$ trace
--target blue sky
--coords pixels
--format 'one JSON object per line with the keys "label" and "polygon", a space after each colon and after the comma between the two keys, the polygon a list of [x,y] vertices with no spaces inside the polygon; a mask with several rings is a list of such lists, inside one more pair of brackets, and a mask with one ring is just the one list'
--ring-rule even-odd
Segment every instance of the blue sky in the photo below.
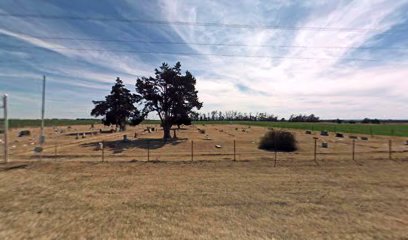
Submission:
{"label": "blue sky", "polygon": [[133,92],[137,76],[153,76],[154,69],[163,62],[174,63],[181,60],[183,70],[188,70],[196,76],[200,99],[204,102],[203,112],[214,110],[236,110],[246,112],[267,112],[286,117],[293,113],[313,113],[323,118],[360,118],[367,117],[407,119],[408,83],[408,0],[309,1],[293,0],[244,1],[186,0],[151,1],[77,0],[33,1],[1,0],[0,8],[0,93],[7,92],[10,96],[10,117],[15,118],[40,118],[42,74],[47,76],[47,88],[46,117],[51,118],[87,118],[93,106],[91,100],[101,100],[108,92],[116,77],[121,77]]}

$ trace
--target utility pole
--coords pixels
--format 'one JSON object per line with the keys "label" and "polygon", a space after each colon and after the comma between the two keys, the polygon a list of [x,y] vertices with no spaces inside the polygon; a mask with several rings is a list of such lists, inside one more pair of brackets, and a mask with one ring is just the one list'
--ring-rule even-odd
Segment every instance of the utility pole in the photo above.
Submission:
{"label": "utility pole", "polygon": [[8,104],[7,99],[8,101],[8,96],[6,93],[3,98],[3,107],[2,105],[4,112],[4,162],[7,163],[8,161]]}
{"label": "utility pole", "polygon": [[39,141],[41,146],[45,143],[44,128],[44,124],[45,106],[45,93],[46,81],[46,77],[44,74],[43,78],[42,93],[42,102],[41,119],[41,132]]}

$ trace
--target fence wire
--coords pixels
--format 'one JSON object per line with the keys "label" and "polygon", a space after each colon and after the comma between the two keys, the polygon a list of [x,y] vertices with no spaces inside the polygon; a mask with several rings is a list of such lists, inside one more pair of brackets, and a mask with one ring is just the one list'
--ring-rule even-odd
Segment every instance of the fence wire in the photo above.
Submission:
{"label": "fence wire", "polygon": [[[309,136],[303,137],[297,142],[298,150],[294,152],[277,152],[258,149],[259,139],[247,140],[235,140],[232,133],[226,133],[227,138],[213,139],[204,135],[199,139],[192,140],[182,137],[165,141],[159,138],[152,138],[149,133],[140,131],[133,135],[127,134],[116,132],[104,132],[91,129],[81,134],[65,132],[55,129],[53,133],[48,130],[46,142],[41,153],[37,153],[33,151],[38,144],[37,130],[32,131],[30,135],[16,138],[10,144],[10,161],[33,161],[44,160],[67,161],[220,161],[224,160],[249,161],[253,160],[280,161],[316,161],[347,160],[352,161],[375,160],[379,159],[404,160],[408,159],[408,144],[402,140],[389,140],[385,138],[364,140],[360,138],[356,139],[345,138],[327,138],[319,136],[315,141],[315,136]],[[14,129],[11,134],[19,134]]]}

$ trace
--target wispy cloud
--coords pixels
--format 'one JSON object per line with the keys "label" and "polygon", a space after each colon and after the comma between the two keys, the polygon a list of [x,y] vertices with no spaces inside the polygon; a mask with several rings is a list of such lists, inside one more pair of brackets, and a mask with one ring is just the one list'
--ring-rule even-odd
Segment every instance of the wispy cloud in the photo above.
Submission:
{"label": "wispy cloud", "polygon": [[[0,87],[19,95],[24,94],[19,86],[7,79],[25,78],[27,82],[44,73],[49,76],[52,91],[61,93],[54,96],[53,115],[62,114],[57,106],[65,100],[78,103],[69,105],[73,118],[77,111],[84,117],[91,106],[91,100],[103,97],[116,77],[121,77],[131,89],[138,75],[153,75],[153,70],[163,62],[173,64],[179,60],[183,68],[191,71],[198,79],[199,96],[204,102],[204,111],[237,109],[243,111],[269,111],[286,117],[292,113],[314,112],[322,117],[337,117],[352,118],[368,116],[407,118],[406,111],[400,111],[408,85],[403,81],[408,63],[406,33],[398,29],[408,22],[407,17],[408,3],[403,0],[389,1],[383,0],[361,1],[323,1],[277,0],[273,1],[249,0],[235,1],[158,0],[143,3],[132,1],[107,1],[85,11],[83,3],[74,1],[71,5],[61,5],[57,2],[42,2],[40,6],[30,3],[23,3],[28,8],[21,8],[22,13],[39,13],[66,16],[96,16],[167,21],[171,24],[147,24],[119,22],[31,19],[21,18],[3,18],[0,22],[0,45],[19,45],[23,48],[1,49],[0,56],[3,60],[17,61],[16,66],[11,63],[0,64]],[[126,42],[80,41],[84,39],[128,39],[156,42],[184,42],[185,44],[165,44]],[[18,11],[14,1],[6,1],[0,4],[0,13]],[[147,54],[150,52],[182,52],[196,55]],[[219,26],[180,24],[176,22],[218,23]],[[70,36],[71,40],[41,38],[40,36]],[[26,111],[20,116],[30,116],[30,111]],[[263,58],[250,56],[271,56]],[[279,25],[284,28],[272,28]],[[388,46],[396,49],[387,50]]]}
{"label": "wispy cloud", "polygon": [[[268,91],[271,96],[266,100],[262,94],[254,94],[244,88],[239,89],[241,93],[250,96],[252,100],[243,103],[239,101],[233,88],[222,92],[229,97],[229,102],[237,102],[235,106],[273,111],[283,114],[288,114],[287,109],[301,111],[310,105],[320,114],[325,109],[324,115],[332,117],[339,112],[330,112],[331,107],[327,98],[345,100],[361,106],[369,106],[373,99],[382,100],[386,103],[398,103],[402,94],[394,89],[407,89],[404,83],[398,83],[397,79],[405,74],[405,66],[388,68],[387,61],[379,61],[381,65],[366,67],[365,61],[353,61],[347,59],[370,59],[370,53],[360,56],[356,50],[369,42],[372,38],[389,30],[394,26],[406,21],[405,16],[394,14],[407,5],[406,1],[347,1],[333,4],[317,2],[318,8],[312,5],[304,6],[310,11],[299,16],[296,25],[297,31],[285,31],[273,29],[241,29],[237,30],[225,29],[182,27],[176,25],[172,26],[182,39],[187,42],[209,41],[242,43],[251,46],[276,45],[308,46],[304,48],[290,48],[286,51],[278,48],[254,47],[231,49],[222,49],[203,46],[190,46],[198,52],[205,53],[228,51],[250,56],[258,54],[284,57],[280,59],[227,59],[210,56],[200,64],[192,63],[193,68],[210,70],[213,78],[223,79],[225,86],[229,82],[237,86],[249,86],[256,91]],[[162,10],[168,21],[202,21],[207,22],[213,19],[227,19],[231,22],[247,24],[247,21],[264,25],[274,25],[278,20],[270,17],[264,8],[253,5],[241,7],[255,15],[248,18],[235,13],[234,9],[212,12],[211,9],[229,9],[219,2],[214,3],[207,8],[206,4],[197,4],[194,10],[185,1],[163,2]],[[348,109],[349,104],[343,104],[342,115],[349,117],[361,117],[374,111],[380,114],[386,110],[369,108],[364,112],[357,112]],[[381,94],[366,95],[373,89],[384,89],[385,85],[393,91],[393,95]],[[225,99],[218,96],[211,105],[225,106]],[[285,105],[259,106],[262,101],[273,103],[279,102]],[[319,99],[310,104],[296,95],[306,95],[308,99]],[[278,2],[274,6],[279,11],[284,11],[287,6]],[[322,27],[322,31],[310,31],[308,27]],[[325,94],[326,98],[319,102],[320,94]],[[394,64],[393,57],[389,55],[388,62]],[[353,92],[355,94],[343,95],[337,93]],[[346,69],[342,64],[345,62],[349,64]],[[329,28],[342,29],[335,32]],[[337,46],[341,48],[324,48]],[[201,10],[198,15],[195,9]],[[295,58],[311,58],[307,60]],[[205,72],[202,77],[205,82]]]}

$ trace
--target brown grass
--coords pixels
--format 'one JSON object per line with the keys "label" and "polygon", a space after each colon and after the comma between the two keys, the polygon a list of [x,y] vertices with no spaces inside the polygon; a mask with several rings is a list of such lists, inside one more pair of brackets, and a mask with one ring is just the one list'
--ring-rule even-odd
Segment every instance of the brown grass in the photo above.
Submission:
{"label": "brown grass", "polygon": [[143,162],[121,162],[101,163],[79,162],[43,162],[31,163],[23,168],[7,168],[3,165],[0,171],[0,239],[76,239],[80,238],[95,239],[407,239],[408,213],[408,187],[407,162],[382,160],[363,161],[363,166],[357,166],[351,161],[323,161],[318,168],[309,161],[291,163],[282,160],[275,169],[272,161],[262,161],[234,162],[230,161],[172,162],[149,163]]}

